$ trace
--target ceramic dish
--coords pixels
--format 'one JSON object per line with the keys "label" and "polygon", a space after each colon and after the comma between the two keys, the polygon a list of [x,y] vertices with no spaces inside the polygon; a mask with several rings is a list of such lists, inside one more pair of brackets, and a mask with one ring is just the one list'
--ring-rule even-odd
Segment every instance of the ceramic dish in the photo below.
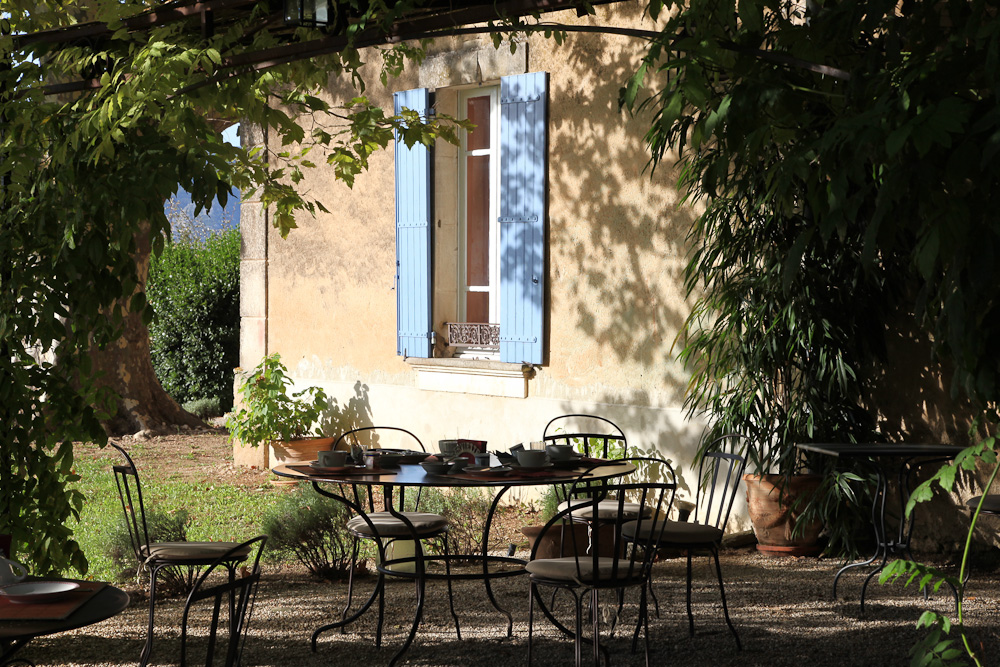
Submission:
{"label": "ceramic dish", "polygon": [[553,461],[548,465],[550,465],[558,469],[573,469],[585,466],[580,461],[580,456],[565,460]]}
{"label": "ceramic dish", "polygon": [[383,465],[415,464],[424,460],[430,456],[430,453],[416,451],[397,449],[370,449],[365,451],[365,455],[372,455],[378,457],[379,462]]}
{"label": "ceramic dish", "polygon": [[554,465],[551,461],[538,466],[527,466],[516,463],[510,465],[512,468],[517,469],[528,471],[543,470],[554,467]]}
{"label": "ceramic dish", "polygon": [[438,475],[447,474],[452,467],[452,463],[448,462],[434,461],[425,461],[420,463],[420,466],[424,469],[426,473]]}
{"label": "ceramic dish", "polygon": [[318,461],[313,461],[308,465],[318,472],[327,473],[337,473],[349,471],[356,469],[358,466],[351,464],[343,466],[321,466]]}
{"label": "ceramic dish", "polygon": [[422,452],[417,452],[409,452],[401,457],[400,463],[405,464],[414,464],[422,462],[432,455],[430,453]]}
{"label": "ceramic dish", "polygon": [[56,601],[66,596],[80,587],[80,583],[56,581],[32,581],[8,585],[0,588],[0,594],[6,597],[11,603],[42,603]]}

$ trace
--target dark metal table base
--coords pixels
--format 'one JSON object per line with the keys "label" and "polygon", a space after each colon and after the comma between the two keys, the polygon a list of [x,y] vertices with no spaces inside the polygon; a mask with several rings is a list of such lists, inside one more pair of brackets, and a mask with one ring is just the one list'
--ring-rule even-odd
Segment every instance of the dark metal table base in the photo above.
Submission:
{"label": "dark metal table base", "polygon": [[[482,580],[488,597],[493,607],[507,618],[507,636],[512,637],[513,618],[510,611],[500,606],[491,585],[491,579],[525,575],[525,560],[513,557],[494,556],[487,553],[492,522],[501,498],[512,487],[504,486],[494,495],[483,530],[483,554],[431,556],[416,555],[411,557],[386,559],[384,546],[381,540],[374,540],[379,553],[378,579],[371,595],[360,608],[349,616],[345,615],[342,619],[319,627],[312,633],[311,646],[313,651],[317,651],[317,639],[323,633],[329,630],[346,627],[366,613],[378,599],[380,606],[380,618],[386,576],[413,578],[416,589],[416,609],[409,633],[402,646],[389,661],[389,667],[394,667],[413,642],[422,617],[425,583],[429,580],[447,580],[449,587],[454,580]],[[425,565],[429,562],[443,562],[447,565],[458,560],[465,561],[478,561],[482,563],[482,572],[454,574],[448,569],[446,573],[428,572]],[[344,496],[320,487],[320,482],[313,482],[314,489],[320,494],[340,501],[360,516],[366,514],[361,507]],[[518,565],[520,569],[512,570],[491,571],[490,564]],[[405,572],[393,568],[405,564],[415,564],[415,572]],[[391,499],[387,497],[385,505],[392,514],[396,515]],[[381,645],[381,621],[376,631],[376,645]],[[419,546],[419,538],[415,532],[409,539],[418,544],[418,553],[422,551]],[[456,629],[461,639],[456,616]]]}
{"label": "dark metal table base", "polygon": [[[877,476],[877,485],[872,510],[872,523],[876,540],[876,548],[871,557],[864,561],[847,564],[838,571],[833,580],[833,599],[837,598],[837,585],[840,578],[845,572],[854,568],[875,565],[863,582],[860,598],[860,611],[864,615],[866,593],[870,583],[886,566],[891,556],[914,561],[910,546],[914,522],[913,513],[908,519],[900,517],[896,538],[890,541],[886,521],[886,511],[888,491],[888,477],[882,465],[872,460]],[[898,496],[901,512],[904,512],[910,497],[909,484],[910,471],[929,463],[942,463],[950,458],[942,458],[920,461],[913,465],[914,457],[903,460],[897,471]],[[959,593],[951,582],[946,582],[951,589],[955,598],[956,614],[959,606]],[[928,599],[928,590],[923,586],[924,600]]]}

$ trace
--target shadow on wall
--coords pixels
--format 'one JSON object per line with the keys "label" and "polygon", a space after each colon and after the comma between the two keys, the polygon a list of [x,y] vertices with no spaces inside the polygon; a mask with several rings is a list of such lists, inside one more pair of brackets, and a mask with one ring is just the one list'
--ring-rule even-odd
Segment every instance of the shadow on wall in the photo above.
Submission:
{"label": "shadow on wall", "polygon": [[[554,245],[551,272],[554,282],[559,282],[563,263],[571,263],[570,284],[560,291],[575,299],[577,326],[620,360],[630,359],[648,365],[658,362],[662,350],[671,343],[689,314],[681,297],[686,251],[684,240],[694,216],[690,208],[682,206],[676,190],[666,185],[675,175],[665,168],[653,175],[643,169],[650,159],[642,138],[652,119],[647,113],[633,118],[618,110],[618,90],[638,65],[634,41],[570,39],[561,51],[576,71],[576,76],[562,79],[567,87],[553,91],[552,100],[572,101],[558,108],[580,111],[561,115],[553,102],[552,155],[564,156],[561,164],[553,164],[549,170],[551,198],[571,203],[569,219],[552,219],[551,239],[573,241]],[[677,285],[677,299],[663,293],[663,284]],[[683,384],[674,379],[675,389],[683,393]],[[611,11],[611,23],[623,10]]]}
{"label": "shadow on wall", "polygon": [[320,423],[323,433],[335,438],[351,429],[374,425],[372,418],[372,409],[369,396],[369,386],[359,381],[354,384],[354,395],[342,404],[335,398],[331,399],[331,407],[321,418]]}

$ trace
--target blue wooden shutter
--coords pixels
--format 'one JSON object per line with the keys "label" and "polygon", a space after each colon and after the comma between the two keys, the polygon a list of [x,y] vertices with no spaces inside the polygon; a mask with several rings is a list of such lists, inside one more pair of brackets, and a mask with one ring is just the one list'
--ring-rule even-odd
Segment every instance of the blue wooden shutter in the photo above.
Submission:
{"label": "blue wooden shutter", "polygon": [[[396,253],[397,331],[397,355],[426,358],[431,356],[431,166],[429,149],[420,143],[408,148],[399,136],[395,144]],[[429,113],[429,93],[426,87],[394,93],[395,113],[400,113],[405,106],[425,116]]]}
{"label": "blue wooden shutter", "polygon": [[543,364],[545,261],[545,218],[547,90],[547,73],[538,72],[501,78],[501,176],[499,221],[500,225],[501,278],[500,307],[500,361],[515,363],[524,362]]}

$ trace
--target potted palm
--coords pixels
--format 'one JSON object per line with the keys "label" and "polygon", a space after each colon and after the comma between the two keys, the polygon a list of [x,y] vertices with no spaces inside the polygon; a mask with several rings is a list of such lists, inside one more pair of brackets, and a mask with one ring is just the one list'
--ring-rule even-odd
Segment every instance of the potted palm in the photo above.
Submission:
{"label": "potted palm", "polygon": [[226,421],[230,434],[230,440],[254,447],[265,445],[270,446],[270,460],[276,463],[291,463],[315,460],[318,451],[331,448],[333,438],[323,437],[322,429],[316,425],[329,406],[328,398],[321,388],[313,386],[289,395],[289,388],[292,382],[277,353],[264,358],[254,369],[244,375],[238,390],[238,408],[229,414]]}
{"label": "potted palm", "polygon": [[[856,530],[865,523],[855,495],[864,486],[856,474],[838,472],[831,457],[804,458],[794,445],[804,442],[865,442],[875,438],[875,420],[864,371],[876,367],[885,334],[878,315],[886,306],[877,281],[856,260],[864,239],[847,236],[835,242],[808,236],[808,217],[800,211],[772,206],[751,194],[765,190],[765,175],[750,172],[731,185],[731,196],[720,196],[706,202],[706,210],[693,224],[694,255],[685,272],[689,294],[697,300],[686,326],[681,357],[692,371],[686,402],[689,412],[713,424],[705,443],[724,433],[740,433],[748,463],[746,481],[750,516],[759,543],[770,553],[803,553],[803,547],[815,551],[820,529],[826,528],[830,551],[854,553]],[[710,168],[694,158],[695,167]]]}

